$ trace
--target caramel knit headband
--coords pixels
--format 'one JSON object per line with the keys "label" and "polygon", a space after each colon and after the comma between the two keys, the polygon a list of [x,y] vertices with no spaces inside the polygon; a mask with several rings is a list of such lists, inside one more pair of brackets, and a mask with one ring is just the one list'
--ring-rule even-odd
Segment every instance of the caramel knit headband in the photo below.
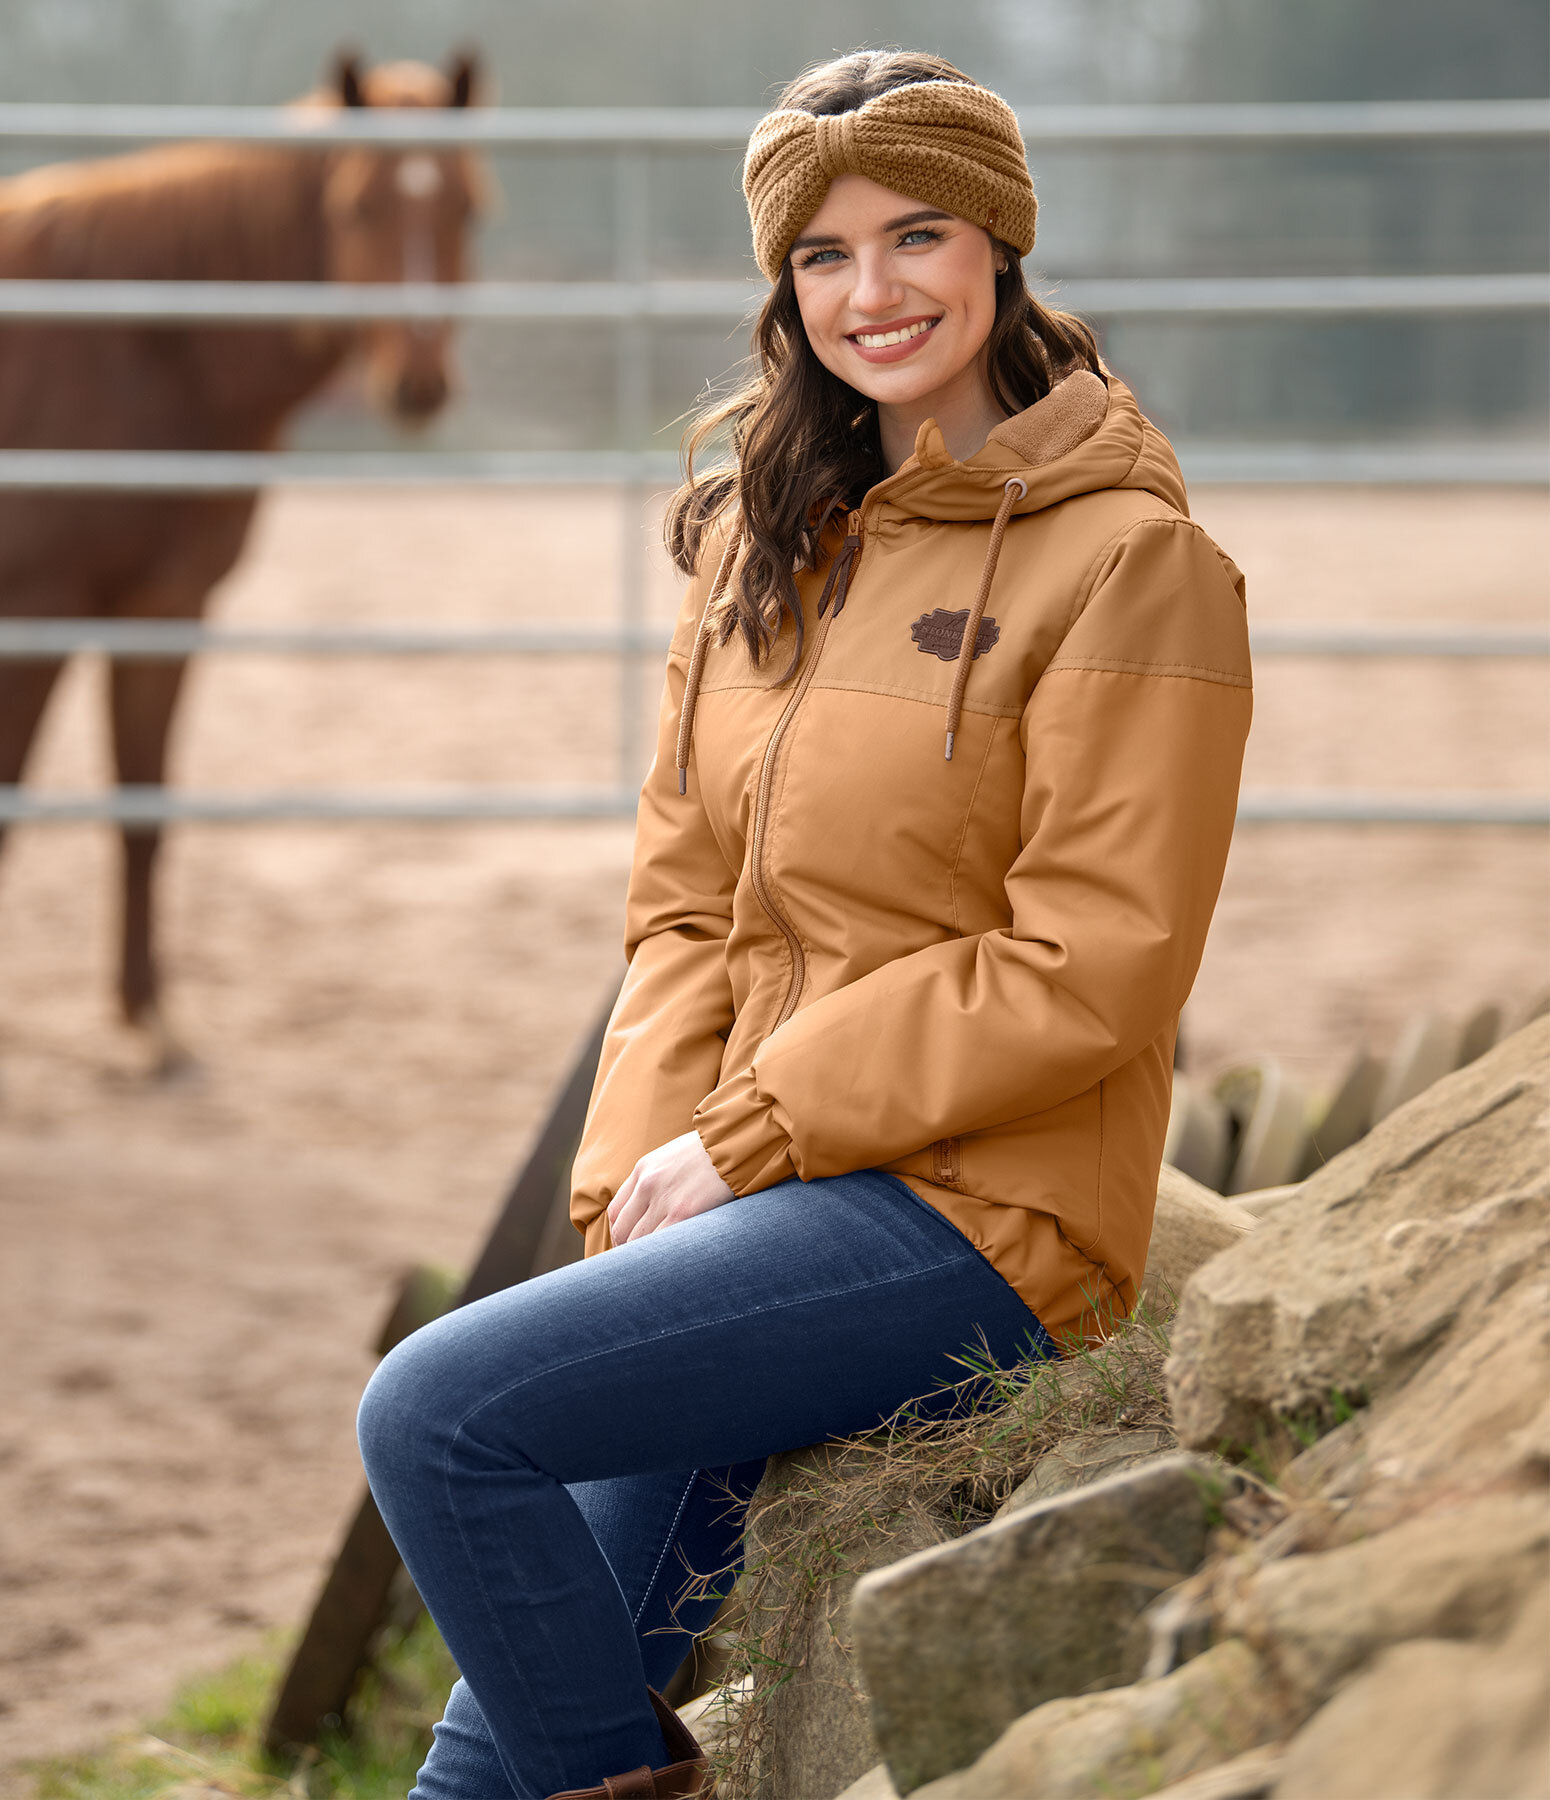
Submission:
{"label": "caramel knit headband", "polygon": [[1037,206],[1017,118],[1008,104],[992,91],[968,82],[926,81],[890,90],[845,113],[819,116],[791,108],[768,113],[754,129],[745,158],[743,178],[759,265],[772,282],[777,278],[791,244],[822,203],[832,180],[842,173],[858,173],[887,188],[977,223],[1025,255],[1034,245]]}

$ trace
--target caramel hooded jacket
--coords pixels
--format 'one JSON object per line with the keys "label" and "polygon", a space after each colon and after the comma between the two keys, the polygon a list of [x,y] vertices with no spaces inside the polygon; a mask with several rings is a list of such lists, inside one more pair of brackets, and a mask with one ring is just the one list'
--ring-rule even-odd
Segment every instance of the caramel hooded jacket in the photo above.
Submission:
{"label": "caramel hooded jacket", "polygon": [[1243,576],[1189,515],[1173,450],[1116,376],[1078,370],[959,463],[928,420],[907,463],[868,491],[824,566],[797,579],[806,632],[798,675],[781,685],[795,636],[788,618],[770,660],[755,668],[739,635],[719,645],[703,616],[736,551],[709,558],[688,590],[669,654],[657,753],[642,790],[627,907],[627,976],[607,1034],[573,1178],[571,1213],[591,1255],[609,1246],[605,1208],[640,1156],[693,1127],[734,1195],[871,1167],[895,1174],[974,1242],[1058,1340],[1090,1337],[1130,1310],[1145,1262],[1168,1112],[1177,1018],[1197,970],[1227,855],[1252,704]]}

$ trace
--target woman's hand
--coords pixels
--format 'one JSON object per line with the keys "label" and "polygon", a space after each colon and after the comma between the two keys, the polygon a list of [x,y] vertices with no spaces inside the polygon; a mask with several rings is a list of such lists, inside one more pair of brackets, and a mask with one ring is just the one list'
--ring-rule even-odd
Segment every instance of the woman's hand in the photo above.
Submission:
{"label": "woman's hand", "polygon": [[716,1170],[696,1131],[691,1130],[640,1158],[607,1208],[611,1240],[616,1246],[717,1208],[736,1197]]}

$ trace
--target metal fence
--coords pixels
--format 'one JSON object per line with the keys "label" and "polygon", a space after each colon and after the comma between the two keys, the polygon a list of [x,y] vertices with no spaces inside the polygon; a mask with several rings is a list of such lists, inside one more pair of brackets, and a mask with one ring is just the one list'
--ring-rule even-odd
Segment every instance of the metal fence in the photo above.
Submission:
{"label": "metal fence", "polygon": [[[624,545],[616,624],[596,631],[563,626],[251,631],[135,621],[0,621],[0,661],[98,651],[120,658],[237,651],[287,655],[602,654],[619,659],[619,782],[611,788],[192,794],[144,788],[77,796],[0,787],[0,822],[241,823],[280,820],[462,820],[630,816],[642,758],[641,659],[660,655],[666,638],[645,626],[642,512],[650,495],[676,478],[676,458],[648,452],[264,453],[0,450],[0,489],[229,492],[267,485],[588,484],[620,488]],[[424,319],[612,322],[620,338],[616,403],[622,441],[641,443],[650,425],[644,336],[654,320],[737,320],[763,291],[748,282],[650,280],[647,248],[653,150],[739,149],[758,114],[740,109],[483,109],[461,112],[1,104],[0,141],[70,144],[189,139],[327,145],[593,148],[612,152],[617,213],[612,282],[349,285],[345,284],[0,280],[0,321],[202,323]],[[1041,107],[1021,119],[1030,145],[1494,143],[1550,136],[1550,101],[1421,102]],[[1059,305],[1098,317],[1346,316],[1544,311],[1550,304],[1550,276],[1534,273],[1443,275],[1070,280],[1060,284]],[[1193,482],[1538,483],[1550,476],[1550,458],[1509,444],[1194,445],[1179,446],[1184,473]],[[1336,791],[1244,794],[1243,821],[1543,824],[1550,821],[1550,796],[1493,794]],[[1253,638],[1256,655],[1544,657],[1550,650],[1545,632],[1397,629],[1260,629]]]}

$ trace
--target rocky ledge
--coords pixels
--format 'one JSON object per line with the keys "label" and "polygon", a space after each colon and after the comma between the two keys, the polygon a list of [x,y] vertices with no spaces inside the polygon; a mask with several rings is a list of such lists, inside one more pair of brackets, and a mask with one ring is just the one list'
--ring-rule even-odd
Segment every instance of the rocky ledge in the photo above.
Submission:
{"label": "rocky ledge", "polygon": [[1091,1356],[1044,1371],[964,1424],[777,1458],[756,1506],[729,1684],[691,1709],[717,1746],[727,1800],[1255,1800],[1546,1800],[1550,1775],[1550,1018],[1541,1018],[1389,1114],[1370,1133],[1297,1186],[1224,1200],[1165,1167],[1147,1282],[1148,1319]]}

